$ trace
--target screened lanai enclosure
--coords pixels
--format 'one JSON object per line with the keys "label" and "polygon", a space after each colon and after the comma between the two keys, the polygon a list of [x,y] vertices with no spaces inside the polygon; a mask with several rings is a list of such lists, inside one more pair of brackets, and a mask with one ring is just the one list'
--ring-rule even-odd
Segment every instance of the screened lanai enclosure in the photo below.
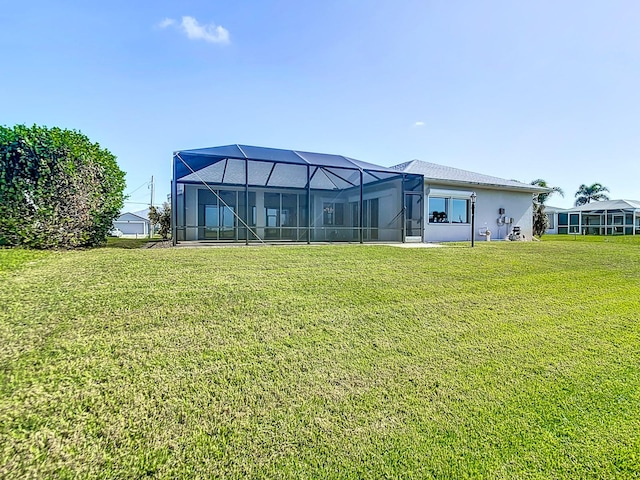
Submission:
{"label": "screened lanai enclosure", "polygon": [[[640,235],[640,202],[629,200],[608,200],[590,203],[570,209],[557,211],[557,234],[606,235]],[[553,229],[553,214],[550,215],[550,225]]]}
{"label": "screened lanai enclosure", "polygon": [[174,152],[173,161],[172,204],[173,243],[194,241],[207,242],[392,242],[421,241],[423,233],[423,177],[367,163],[344,156],[240,145],[231,145]]}

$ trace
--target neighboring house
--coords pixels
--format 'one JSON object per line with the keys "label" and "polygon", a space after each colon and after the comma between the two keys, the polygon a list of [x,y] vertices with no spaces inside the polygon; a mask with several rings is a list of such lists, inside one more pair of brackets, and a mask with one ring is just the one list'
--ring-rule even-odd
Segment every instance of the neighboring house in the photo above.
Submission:
{"label": "neighboring house", "polygon": [[150,226],[150,221],[148,217],[148,209],[136,212],[127,212],[123,213],[113,222],[113,226],[119,229],[127,236],[144,237],[149,236]]}
{"label": "neighboring house", "polygon": [[475,239],[485,239],[486,229],[491,230],[493,239],[504,239],[516,225],[526,239],[531,239],[532,217],[532,193],[547,192],[544,188],[423,162],[417,160],[389,168],[375,165],[344,156],[240,145],[230,145],[175,152],[173,157],[172,214],[173,241],[251,242],[274,241],[315,242],[339,241],[352,242],[462,241],[471,239],[471,192],[477,193]]}
{"label": "neighboring house", "polygon": [[633,235],[640,234],[640,201],[626,200],[609,200],[607,201],[592,202],[581,206],[564,209],[549,206],[545,208],[549,220],[549,228],[546,233],[553,234],[609,235]]}
{"label": "neighboring house", "polygon": [[477,194],[475,226],[475,239],[484,239],[486,230],[491,231],[491,239],[506,239],[514,227],[518,227],[525,239],[532,239],[533,206],[531,194],[549,191],[547,189],[513,180],[509,180],[418,160],[413,160],[391,168],[410,173],[423,174],[425,189],[425,216],[424,241],[432,241],[436,242],[470,240],[470,197],[473,192]]}

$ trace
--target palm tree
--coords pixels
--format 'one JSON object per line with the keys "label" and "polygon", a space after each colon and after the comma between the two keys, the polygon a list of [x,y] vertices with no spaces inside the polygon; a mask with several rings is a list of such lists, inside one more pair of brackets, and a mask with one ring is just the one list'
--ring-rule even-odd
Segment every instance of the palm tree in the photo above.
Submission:
{"label": "palm tree", "polygon": [[537,179],[533,181],[532,180],[531,185],[539,186],[541,187],[550,189],[551,191],[543,193],[534,194],[534,202],[539,204],[544,205],[547,200],[552,194],[557,193],[564,198],[564,191],[559,187],[550,187],[544,179]]}
{"label": "palm tree", "polygon": [[557,193],[564,197],[564,191],[559,187],[550,187],[544,179],[537,179],[531,182],[531,185],[534,185],[549,189],[549,192],[535,193],[533,195],[533,232],[534,236],[540,237],[544,234],[548,227],[549,221],[545,211],[545,203],[550,196],[554,193]]}
{"label": "palm tree", "polygon": [[602,201],[609,200],[609,197],[603,192],[609,192],[608,188],[599,183],[595,183],[589,186],[584,184],[580,185],[579,189],[575,194],[576,199],[575,206],[579,206],[587,204],[593,201]]}

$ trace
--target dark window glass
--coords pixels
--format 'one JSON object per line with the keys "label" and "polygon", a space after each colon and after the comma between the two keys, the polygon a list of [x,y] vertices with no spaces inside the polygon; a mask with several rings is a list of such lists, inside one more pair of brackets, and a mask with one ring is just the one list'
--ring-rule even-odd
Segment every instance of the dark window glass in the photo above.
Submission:
{"label": "dark window glass", "polygon": [[579,214],[570,214],[569,218],[570,224],[571,226],[575,226],[579,225]]}
{"label": "dark window glass", "polygon": [[440,197],[429,197],[429,223],[445,223],[449,221],[448,210],[448,199]]}
{"label": "dark window glass", "polygon": [[452,223],[468,223],[469,200],[464,199],[460,199],[452,198],[452,212],[451,219]]}
{"label": "dark window glass", "polygon": [[344,204],[340,203],[323,202],[323,225],[328,226],[339,226],[344,225]]}
{"label": "dark window glass", "polygon": [[298,200],[298,195],[294,194],[282,194],[282,201],[281,225],[287,227],[295,227],[299,224],[297,222]]}
{"label": "dark window glass", "polygon": [[220,233],[220,238],[231,239],[235,238],[235,232],[236,218],[235,218],[237,198],[236,197],[237,192],[233,191],[219,191],[220,201],[219,209],[220,213],[220,218],[219,223],[221,228]]}
{"label": "dark window glass", "polygon": [[280,201],[280,193],[264,193],[264,203],[266,222],[266,226],[275,227],[279,225]]}
{"label": "dark window glass", "polygon": [[335,206],[335,225],[339,225],[340,226],[344,225],[344,204],[342,203],[336,203]]}
{"label": "dark window glass", "polygon": [[335,213],[334,204],[327,202],[323,203],[323,225],[328,226],[334,225],[335,221]]}
{"label": "dark window glass", "polygon": [[568,214],[566,213],[559,213],[558,216],[558,225],[560,225],[564,226],[568,225]]}
{"label": "dark window glass", "polygon": [[299,197],[299,216],[298,214],[299,222],[299,226],[304,227],[308,227],[308,222],[307,199],[307,195],[302,193]]}
{"label": "dark window glass", "polygon": [[405,194],[405,232],[407,236],[422,236],[422,220],[423,214],[422,195],[410,194]]}

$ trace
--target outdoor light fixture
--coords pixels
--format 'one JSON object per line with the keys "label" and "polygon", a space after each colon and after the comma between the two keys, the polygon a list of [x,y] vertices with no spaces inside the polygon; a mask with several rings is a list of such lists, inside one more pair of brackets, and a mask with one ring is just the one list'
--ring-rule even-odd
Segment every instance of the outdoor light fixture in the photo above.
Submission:
{"label": "outdoor light fixture", "polygon": [[475,192],[472,192],[470,196],[471,200],[471,247],[474,247],[474,243],[475,223],[475,209],[477,196]]}

